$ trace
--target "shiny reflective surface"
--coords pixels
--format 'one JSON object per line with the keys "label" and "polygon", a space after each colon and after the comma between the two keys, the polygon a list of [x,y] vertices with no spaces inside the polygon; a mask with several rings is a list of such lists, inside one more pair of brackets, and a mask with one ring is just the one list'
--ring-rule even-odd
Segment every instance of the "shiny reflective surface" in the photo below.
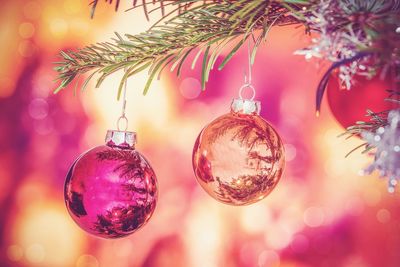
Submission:
{"label": "shiny reflective surface", "polygon": [[[332,75],[327,85],[327,100],[332,114],[339,123],[345,128],[356,124],[357,121],[368,121],[367,113],[367,109],[377,112],[397,108],[398,104],[393,101],[383,101],[390,95],[386,90],[389,88],[394,88],[392,80],[387,73],[385,80],[381,80],[380,75],[378,75],[371,79],[357,75],[353,78],[354,80],[350,90],[348,90],[343,86],[341,84],[337,76]],[[360,97],[361,94],[364,97]]]}
{"label": "shiny reflective surface", "polygon": [[247,205],[258,201],[264,198],[272,191],[279,181],[283,171],[284,165],[284,151],[281,139],[275,130],[261,117],[257,115],[250,115],[230,113],[218,118],[205,127],[199,135],[195,144],[193,152],[193,166],[196,177],[201,186],[214,198],[224,203],[234,205]]}
{"label": "shiny reflective surface", "polygon": [[123,237],[132,233],[143,226],[151,217],[156,205],[157,197],[157,181],[153,170],[144,157],[137,150],[114,148],[107,146],[98,146],[79,157],[70,169],[66,178],[65,189],[65,200],[68,211],[76,223],[84,230],[94,235],[105,238],[114,238]]}

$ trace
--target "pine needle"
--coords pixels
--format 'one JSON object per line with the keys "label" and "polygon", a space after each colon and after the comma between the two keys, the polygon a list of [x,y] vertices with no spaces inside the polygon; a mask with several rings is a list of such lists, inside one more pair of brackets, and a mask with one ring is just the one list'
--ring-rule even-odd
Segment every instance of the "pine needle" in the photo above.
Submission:
{"label": "pine needle", "polygon": [[[228,0],[213,1],[187,0],[148,1],[144,0],[141,3],[147,18],[150,11],[147,6],[151,4],[170,5],[180,12],[175,14],[172,18],[158,22],[147,31],[136,35],[128,35],[122,36],[116,32],[116,37],[108,42],[93,44],[75,51],[60,52],[61,61],[55,63],[58,74],[59,87],[55,90],[55,94],[69,85],[78,75],[82,75],[88,72],[94,73],[87,77],[83,84],[87,85],[89,79],[93,78],[95,72],[100,75],[96,84],[97,88],[110,75],[117,71],[127,69],[132,65],[143,66],[138,70],[143,71],[149,66],[149,75],[144,90],[144,94],[149,90],[151,82],[169,64],[173,70],[177,66],[177,76],[181,73],[182,67],[188,56],[195,48],[200,49],[191,65],[194,66],[202,51],[201,47],[205,47],[202,68],[202,86],[204,90],[211,70],[219,54],[224,47],[236,42],[234,47],[223,60],[218,69],[222,69],[237,52],[252,32],[261,29],[262,33],[255,45],[252,56],[253,61],[257,47],[261,44],[261,40],[265,39],[267,30],[272,25],[283,25],[301,23],[291,15],[289,9],[283,6],[282,1],[244,0],[237,1],[233,4]],[[91,2],[93,13],[98,1]],[[133,1],[134,8],[140,6],[138,1]],[[297,3],[291,6],[292,10],[298,8]],[[105,1],[110,4],[116,2],[110,1]]]}

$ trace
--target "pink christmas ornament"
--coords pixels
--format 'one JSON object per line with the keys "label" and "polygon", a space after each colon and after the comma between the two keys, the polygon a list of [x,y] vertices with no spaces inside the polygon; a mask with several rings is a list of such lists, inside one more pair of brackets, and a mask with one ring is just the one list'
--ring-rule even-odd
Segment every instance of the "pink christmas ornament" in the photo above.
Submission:
{"label": "pink christmas ornament", "polygon": [[66,206],[73,220],[85,231],[96,236],[104,238],[120,238],[131,234],[146,224],[152,215],[156,206],[157,198],[157,182],[155,173],[149,163],[139,152],[135,150],[136,134],[132,132],[109,130],[106,137],[106,145],[96,147],[81,155],[72,165],[67,175],[64,189]]}

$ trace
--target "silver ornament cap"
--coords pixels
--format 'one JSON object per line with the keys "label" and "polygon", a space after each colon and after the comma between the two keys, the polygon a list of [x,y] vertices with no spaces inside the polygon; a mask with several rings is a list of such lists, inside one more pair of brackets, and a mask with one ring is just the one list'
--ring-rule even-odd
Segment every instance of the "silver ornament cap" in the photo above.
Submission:
{"label": "silver ornament cap", "polygon": [[235,113],[251,115],[260,115],[261,108],[261,104],[260,101],[255,101],[250,99],[246,99],[236,98],[238,99],[233,99],[231,106],[231,111]]}
{"label": "silver ornament cap", "polygon": [[136,143],[137,143],[137,136],[135,132],[124,131],[114,130],[108,130],[105,139],[106,144],[109,146],[113,147],[130,148],[134,148]]}

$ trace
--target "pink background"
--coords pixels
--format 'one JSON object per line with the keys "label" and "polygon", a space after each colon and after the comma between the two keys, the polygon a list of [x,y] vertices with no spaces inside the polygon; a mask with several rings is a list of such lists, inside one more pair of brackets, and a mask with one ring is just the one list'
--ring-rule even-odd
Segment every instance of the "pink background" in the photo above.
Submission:
{"label": "pink background", "polygon": [[218,203],[206,194],[196,182],[192,171],[191,158],[193,144],[202,127],[218,116],[228,112],[231,99],[237,96],[247,62],[246,49],[242,49],[223,71],[212,71],[206,92],[200,92],[200,63],[193,72],[188,62],[180,79],[166,69],[160,81],[154,83],[147,96],[141,96],[146,76],[145,72],[129,80],[127,116],[130,122],[129,129],[138,132],[138,148],[150,161],[157,175],[159,184],[159,200],[153,217],[145,227],[128,238],[117,240],[103,240],[88,235],[75,225],[64,206],[63,185],[68,168],[79,154],[94,146],[103,144],[107,129],[114,128],[122,105],[115,99],[121,73],[112,76],[97,90],[91,82],[85,92],[73,96],[73,86],[53,96],[55,73],[52,69],[58,50],[75,48],[98,41],[108,41],[115,31],[122,33],[138,33],[150,27],[140,9],[123,13],[125,6],[116,14],[101,1],[94,20],[90,20],[87,3],[77,0],[55,1],[2,1],[0,12],[0,262],[0,266],[81,267],[187,266],[212,267],[258,266],[289,267],[400,267],[400,209],[398,193],[387,194],[386,183],[375,175],[361,177],[357,174],[372,159],[356,152],[347,158],[343,157],[362,140],[336,138],[344,130],[333,118],[325,102],[321,117],[315,118],[314,107],[315,89],[323,72],[316,62],[306,62],[302,57],[293,55],[294,50],[305,47],[309,41],[301,27],[277,27],[272,30],[266,42],[259,51],[253,70],[253,78],[258,100],[262,101],[262,116],[273,124],[285,143],[287,163],[283,177],[271,195],[259,203],[244,207],[232,207]]}

